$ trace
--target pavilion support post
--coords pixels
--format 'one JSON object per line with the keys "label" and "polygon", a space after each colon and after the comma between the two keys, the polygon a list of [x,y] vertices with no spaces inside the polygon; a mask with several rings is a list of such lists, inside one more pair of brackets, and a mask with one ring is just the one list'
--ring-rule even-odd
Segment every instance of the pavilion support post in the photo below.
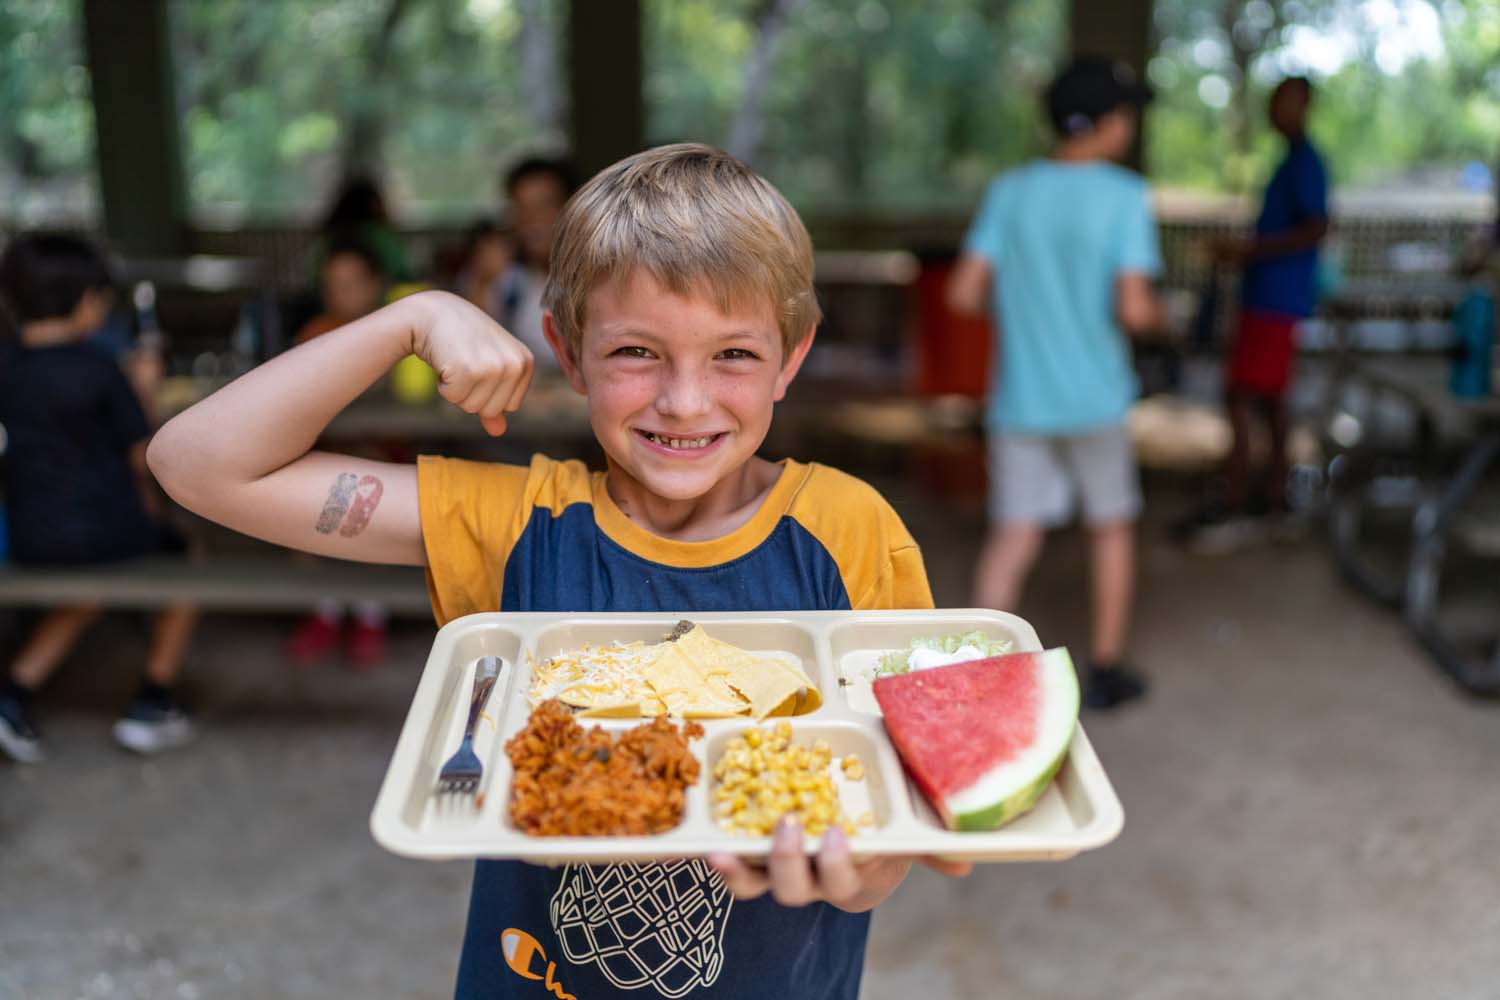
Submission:
{"label": "pavilion support post", "polygon": [[585,178],[621,158],[641,149],[645,141],[643,29],[641,0],[570,0],[568,11],[568,75],[570,94],[572,151],[581,174]]}
{"label": "pavilion support post", "polygon": [[[1153,25],[1154,0],[1070,0],[1069,13],[1070,47],[1073,55],[1092,55],[1121,60],[1129,65],[1143,78],[1155,45]],[[1128,159],[1131,166],[1140,169],[1142,164],[1142,144],[1139,132]]]}
{"label": "pavilion support post", "polygon": [[169,0],[82,0],[85,48],[90,72],[95,121],[97,160],[106,232],[116,249],[132,254],[164,256],[181,252],[186,238],[187,204],[176,104],[168,19]]}

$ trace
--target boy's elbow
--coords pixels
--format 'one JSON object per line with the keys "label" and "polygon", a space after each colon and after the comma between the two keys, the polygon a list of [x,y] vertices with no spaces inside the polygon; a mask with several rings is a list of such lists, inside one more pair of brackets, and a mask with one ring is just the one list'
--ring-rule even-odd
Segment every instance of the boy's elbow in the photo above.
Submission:
{"label": "boy's elbow", "polygon": [[957,316],[968,317],[977,317],[983,312],[983,299],[982,294],[976,294],[959,284],[950,284],[946,291],[945,303],[949,311]]}
{"label": "boy's elbow", "polygon": [[185,506],[186,479],[184,475],[183,444],[179,434],[174,433],[173,424],[169,422],[155,433],[148,444],[146,451],[146,465],[151,474],[166,493]]}
{"label": "boy's elbow", "polygon": [[1128,335],[1136,337],[1152,335],[1160,331],[1165,324],[1162,311],[1154,301],[1123,303],[1117,314],[1117,319],[1120,325]]}

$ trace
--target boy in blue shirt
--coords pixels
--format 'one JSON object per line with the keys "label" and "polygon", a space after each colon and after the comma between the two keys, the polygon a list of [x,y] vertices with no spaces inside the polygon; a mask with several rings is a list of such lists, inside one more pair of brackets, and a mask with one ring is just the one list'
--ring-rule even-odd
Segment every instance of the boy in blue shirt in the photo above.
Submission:
{"label": "boy in blue shirt", "polygon": [[977,314],[992,305],[999,344],[987,420],[990,443],[991,527],[976,570],[975,604],[1013,610],[1048,529],[1067,522],[1079,494],[1092,539],[1093,617],[1091,660],[1084,677],[1084,702],[1094,708],[1109,708],[1142,695],[1145,681],[1122,664],[1134,584],[1134,527],[1141,505],[1136,466],[1124,418],[1138,391],[1127,337],[1159,329],[1163,311],[1150,283],[1161,267],[1148,186],[1140,176],[1114,163],[1131,147],[1140,106],[1151,96],[1124,64],[1082,57],[1062,72],[1047,91],[1047,109],[1059,139],[1052,155],[1004,173],[991,183],[966,239],[949,290],[949,305],[960,313]]}
{"label": "boy in blue shirt", "polygon": [[[209,518],[282,545],[357,560],[425,565],[438,623],[477,611],[764,610],[931,607],[920,551],[887,503],[860,481],[826,467],[757,458],[773,412],[806,355],[819,314],[813,292],[811,243],[793,209],[766,181],[718,149],[688,144],[648,150],[602,171],[571,199],[559,223],[544,294],[546,338],[570,383],[588,399],[592,427],[608,459],[604,472],[536,456],[527,467],[425,457],[414,467],[310,451],[328,421],[404,356],[415,353],[438,371],[441,393],[499,435],[526,394],[533,366],[530,350],[473,305],[446,292],[418,293],[270,361],[171,421],[151,444],[150,466],[174,498]],[[549,982],[578,997],[857,997],[869,912],[902,882],[911,858],[854,864],[842,834],[827,834],[815,859],[805,857],[801,830],[783,821],[765,872],[727,856],[651,865],[541,867],[493,860],[477,863],[457,988],[458,997],[545,997]],[[967,867],[930,863],[954,874]]]}
{"label": "boy in blue shirt", "polygon": [[1234,442],[1225,468],[1226,492],[1222,508],[1208,507],[1191,527],[1190,542],[1201,551],[1224,551],[1256,536],[1259,526],[1248,514],[1252,426],[1258,413],[1269,431],[1270,462],[1264,495],[1271,515],[1286,513],[1288,419],[1284,402],[1295,358],[1295,331],[1299,322],[1313,314],[1317,296],[1318,247],[1328,231],[1327,176],[1321,157],[1306,135],[1306,118],[1313,91],[1306,77],[1288,77],[1272,91],[1268,109],[1270,123],[1287,141],[1286,153],[1267,184],[1252,238],[1220,241],[1214,248],[1219,260],[1244,267],[1239,317],[1226,363],[1225,393]]}

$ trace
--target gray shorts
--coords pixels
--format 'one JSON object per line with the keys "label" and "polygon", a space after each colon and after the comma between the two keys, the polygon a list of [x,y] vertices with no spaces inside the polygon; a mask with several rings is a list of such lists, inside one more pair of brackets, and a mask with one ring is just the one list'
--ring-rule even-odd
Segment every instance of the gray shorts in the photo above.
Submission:
{"label": "gray shorts", "polygon": [[1052,528],[1070,520],[1077,496],[1081,495],[1085,521],[1092,526],[1136,520],[1142,507],[1137,467],[1127,428],[1122,424],[1074,435],[1045,435],[1000,431],[990,432],[989,445],[990,519],[996,523],[1032,523]]}

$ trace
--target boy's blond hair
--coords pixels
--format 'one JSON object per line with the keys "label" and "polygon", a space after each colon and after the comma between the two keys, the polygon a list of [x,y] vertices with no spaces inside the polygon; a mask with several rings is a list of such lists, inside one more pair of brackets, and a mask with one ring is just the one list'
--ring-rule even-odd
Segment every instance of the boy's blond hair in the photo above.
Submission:
{"label": "boy's blond hair", "polygon": [[770,183],[726,152],[706,145],[686,143],[657,147],[623,159],[597,174],[570,199],[557,225],[543,300],[564,340],[575,354],[581,345],[587,295],[602,282],[622,279],[641,267],[661,285],[677,295],[707,294],[724,313],[769,295],[780,328],[784,357],[801,342],[821,317],[813,287],[812,243],[796,211]]}

